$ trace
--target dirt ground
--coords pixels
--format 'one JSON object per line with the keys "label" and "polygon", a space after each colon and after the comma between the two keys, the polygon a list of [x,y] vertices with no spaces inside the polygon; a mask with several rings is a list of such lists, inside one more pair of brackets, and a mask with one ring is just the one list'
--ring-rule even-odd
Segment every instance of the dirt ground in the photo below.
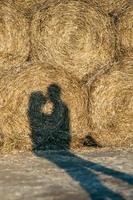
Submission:
{"label": "dirt ground", "polygon": [[54,151],[26,153],[17,153],[5,155],[1,155],[0,162],[0,200],[86,200],[90,199],[95,200],[108,200],[112,199],[120,200],[133,199],[133,149],[114,150],[104,149],[99,150],[81,150],[73,152],[59,151]]}

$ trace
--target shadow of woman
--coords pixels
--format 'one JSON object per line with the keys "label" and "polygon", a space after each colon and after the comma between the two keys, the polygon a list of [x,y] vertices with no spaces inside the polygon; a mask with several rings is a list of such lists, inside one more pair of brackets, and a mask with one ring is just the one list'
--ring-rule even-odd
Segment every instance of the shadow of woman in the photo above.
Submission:
{"label": "shadow of woman", "polygon": [[[58,85],[53,84],[48,87],[47,97],[46,97],[40,92],[32,92],[29,102],[28,114],[31,130],[31,136],[33,144],[33,151],[36,156],[47,159],[56,165],[60,168],[65,170],[65,172],[73,178],[73,180],[77,181],[80,185],[87,193],[89,198],[93,200],[99,200],[97,199],[105,200],[109,199],[124,200],[123,196],[112,190],[103,184],[100,179],[96,173],[97,172],[119,179],[132,185],[133,183],[133,176],[125,173],[114,170],[93,162],[84,159],[72,153],[69,149],[71,140],[69,111],[67,105],[62,101],[60,96],[61,94],[61,90]],[[42,112],[42,108],[46,103],[49,99],[53,104],[53,110],[51,114],[47,114]],[[65,149],[65,151],[44,152],[40,152],[36,150],[42,149]],[[66,157],[69,159],[64,159]]]}

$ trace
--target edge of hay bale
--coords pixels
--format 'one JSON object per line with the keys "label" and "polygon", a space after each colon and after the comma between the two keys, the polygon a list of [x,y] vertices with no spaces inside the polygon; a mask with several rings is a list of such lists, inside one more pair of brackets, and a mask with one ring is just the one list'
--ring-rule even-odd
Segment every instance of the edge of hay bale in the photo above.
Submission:
{"label": "edge of hay bale", "polygon": [[133,58],[127,57],[120,62],[113,64],[113,66],[95,79],[91,84],[89,88],[89,102],[88,106],[89,124],[90,130],[91,128],[90,134],[96,141],[99,145],[113,147],[113,146],[118,147],[128,146],[128,147],[133,145],[133,88]]}

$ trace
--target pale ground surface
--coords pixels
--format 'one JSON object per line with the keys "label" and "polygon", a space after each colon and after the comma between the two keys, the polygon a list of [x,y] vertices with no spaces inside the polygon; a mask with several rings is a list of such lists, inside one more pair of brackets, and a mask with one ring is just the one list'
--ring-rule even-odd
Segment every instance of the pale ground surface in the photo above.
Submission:
{"label": "pale ground surface", "polygon": [[72,152],[58,151],[29,153],[25,153],[2,155],[0,157],[0,200],[86,200],[90,199],[95,200],[101,199],[102,200],[106,199],[108,200],[113,199],[120,200],[133,199],[133,149],[114,150],[104,149],[98,150],[87,150]]}

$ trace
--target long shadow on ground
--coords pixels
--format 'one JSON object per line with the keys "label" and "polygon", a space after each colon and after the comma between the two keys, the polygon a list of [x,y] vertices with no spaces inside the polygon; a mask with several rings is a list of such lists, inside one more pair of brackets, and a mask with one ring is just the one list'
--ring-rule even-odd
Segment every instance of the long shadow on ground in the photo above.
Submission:
{"label": "long shadow on ground", "polygon": [[50,161],[55,164],[60,168],[65,170],[65,172],[73,178],[73,180],[77,181],[84,190],[88,193],[88,197],[89,197],[93,200],[99,200],[97,199],[105,200],[109,199],[124,200],[124,199],[121,195],[116,192],[113,191],[102,183],[96,172],[99,172],[108,176],[113,177],[127,183],[131,185],[133,185],[133,176],[130,175],[116,170],[111,169],[96,163],[86,160],[83,159],[76,155],[75,155],[69,151],[65,152],[55,153],[48,153],[44,152],[40,154],[36,152],[38,151],[34,151],[35,155],[49,160]]}
{"label": "long shadow on ground", "polygon": [[[133,176],[125,173],[114,170],[93,162],[84,159],[76,155],[69,151],[71,139],[70,123],[69,110],[67,106],[61,99],[61,88],[57,85],[53,84],[48,87],[48,90],[46,98],[42,92],[38,91],[32,93],[29,101],[28,116],[31,129],[31,137],[33,144],[33,151],[36,156],[47,159],[51,162],[57,165],[60,169],[64,169],[67,174],[73,178],[73,180],[77,181],[83,189],[87,192],[88,196],[93,200],[97,200],[99,199],[104,200],[108,199],[119,200],[124,200],[121,194],[113,191],[102,183],[100,179],[96,173],[99,172],[108,176],[118,179],[131,185],[133,185]],[[62,149],[63,148],[67,150],[60,153],[47,153],[45,152],[42,154],[37,153],[36,149],[46,149],[46,147],[58,149]],[[53,110],[51,114],[42,113],[41,108],[46,105],[47,99],[53,103]]]}

